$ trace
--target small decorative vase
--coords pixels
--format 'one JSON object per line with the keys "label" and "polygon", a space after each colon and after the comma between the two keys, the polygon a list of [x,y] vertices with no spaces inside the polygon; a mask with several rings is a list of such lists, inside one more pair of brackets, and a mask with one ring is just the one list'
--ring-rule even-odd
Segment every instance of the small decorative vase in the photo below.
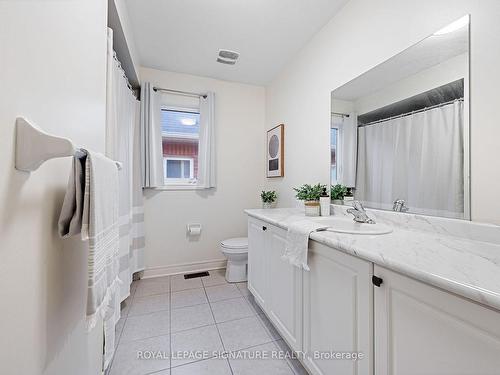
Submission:
{"label": "small decorative vase", "polygon": [[320,205],[319,201],[305,201],[304,203],[305,211],[305,215],[308,216],[319,216],[320,214]]}
{"label": "small decorative vase", "polygon": [[333,201],[332,199],[332,204],[341,205],[345,204],[344,203],[344,200],[334,199]]}
{"label": "small decorative vase", "polygon": [[262,205],[263,209],[268,209],[273,208],[273,202],[263,202]]}

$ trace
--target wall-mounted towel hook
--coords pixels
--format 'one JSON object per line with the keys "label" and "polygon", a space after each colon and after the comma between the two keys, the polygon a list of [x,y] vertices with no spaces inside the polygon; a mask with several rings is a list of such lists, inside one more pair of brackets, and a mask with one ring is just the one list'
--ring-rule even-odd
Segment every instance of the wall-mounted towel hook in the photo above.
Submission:
{"label": "wall-mounted towel hook", "polygon": [[[22,171],[30,172],[35,170],[47,160],[60,157],[74,156],[77,149],[69,139],[55,136],[46,133],[21,116],[16,119],[16,153],[15,168]],[[122,163],[115,161],[118,170],[122,170]]]}
{"label": "wall-mounted towel hook", "polygon": [[16,119],[16,156],[15,165],[16,169],[29,172],[35,170],[47,160],[60,157],[73,156],[76,150],[70,139],[54,136],[46,133],[21,116]]}

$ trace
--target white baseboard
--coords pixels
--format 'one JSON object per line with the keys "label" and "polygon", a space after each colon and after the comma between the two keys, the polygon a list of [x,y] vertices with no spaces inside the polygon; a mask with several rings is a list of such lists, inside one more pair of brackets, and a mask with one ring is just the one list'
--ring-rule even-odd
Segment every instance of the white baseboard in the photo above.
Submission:
{"label": "white baseboard", "polygon": [[217,269],[221,269],[226,267],[226,259],[219,259],[221,260],[216,260],[196,262],[170,265],[148,268],[144,270],[142,278],[144,279],[157,277],[173,275],[179,274],[199,272]]}

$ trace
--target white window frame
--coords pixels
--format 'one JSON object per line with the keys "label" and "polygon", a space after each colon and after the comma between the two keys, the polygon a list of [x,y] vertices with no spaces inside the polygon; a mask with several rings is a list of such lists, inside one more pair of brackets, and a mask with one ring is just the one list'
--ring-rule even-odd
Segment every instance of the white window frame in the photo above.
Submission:
{"label": "white window frame", "polygon": [[[164,186],[156,188],[162,190],[194,190],[198,189],[197,185],[197,180],[194,176],[194,162],[194,158],[190,158],[182,156],[163,156],[163,169],[165,174],[164,179]],[[194,177],[187,179],[185,178],[167,178],[166,173],[166,168],[167,160],[181,160],[190,161],[190,175]],[[161,110],[180,112],[184,112],[196,114],[200,115],[200,110],[196,108],[182,107],[161,105]]]}
{"label": "white window frame", "polygon": [[[335,129],[337,134],[336,135],[336,163],[335,167],[336,171],[336,176],[335,180],[333,179],[332,174],[332,168],[331,159],[330,162],[330,184],[335,186],[338,182],[340,170],[340,151],[339,153],[340,145],[340,136],[341,130],[339,126],[335,124],[333,124],[333,120],[330,129],[330,133],[332,129]],[[331,138],[331,133],[330,135],[330,140]]]}
{"label": "white window frame", "polygon": [[[163,164],[165,175],[164,179],[164,183],[166,186],[171,185],[178,185],[187,184],[192,185],[190,184],[196,183],[196,179],[194,177],[194,158],[190,158],[179,156],[181,157],[169,156],[163,156]],[[169,160],[176,161],[189,161],[190,165],[189,170],[190,168],[189,172],[190,178],[167,178],[167,163]],[[184,167],[181,162],[181,175],[183,175]]]}

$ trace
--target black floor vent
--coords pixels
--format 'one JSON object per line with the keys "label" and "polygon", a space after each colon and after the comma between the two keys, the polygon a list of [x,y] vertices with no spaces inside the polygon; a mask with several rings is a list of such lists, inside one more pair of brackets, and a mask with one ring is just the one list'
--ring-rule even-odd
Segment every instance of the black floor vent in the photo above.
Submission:
{"label": "black floor vent", "polygon": [[185,274],[184,277],[186,279],[190,279],[200,277],[209,276],[209,272],[205,271],[206,272],[201,272],[189,274]]}

